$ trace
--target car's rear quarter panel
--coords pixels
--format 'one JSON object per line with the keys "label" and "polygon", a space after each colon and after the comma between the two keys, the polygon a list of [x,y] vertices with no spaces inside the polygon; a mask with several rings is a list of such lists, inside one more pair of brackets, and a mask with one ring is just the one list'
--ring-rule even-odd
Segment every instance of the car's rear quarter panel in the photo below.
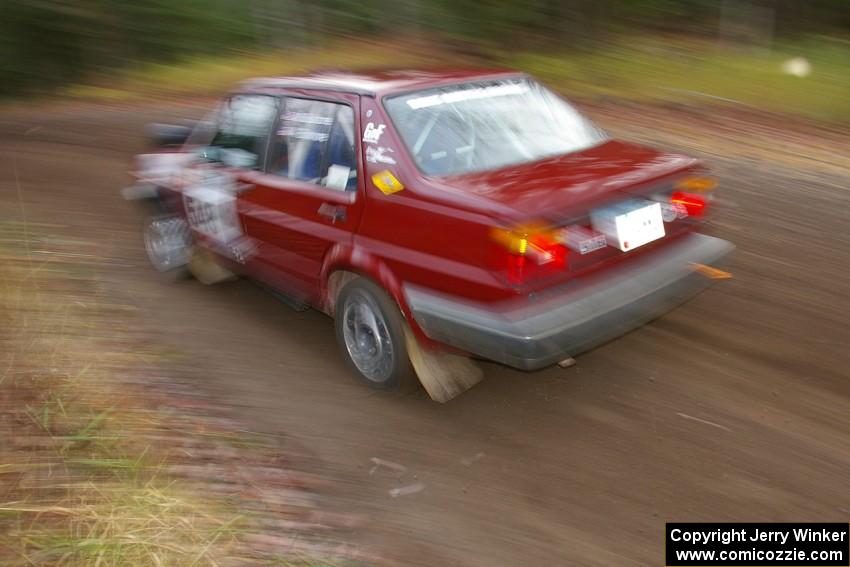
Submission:
{"label": "car's rear quarter panel", "polygon": [[[371,122],[375,127],[386,126],[377,143],[363,142],[364,154],[369,146],[388,148],[395,164],[370,162],[364,158],[366,205],[354,243],[361,254],[368,254],[391,271],[398,283],[409,282],[457,297],[488,301],[506,297],[510,293],[486,266],[488,232],[494,223],[492,217],[460,202],[452,203],[450,198],[440,198],[427,188],[432,183],[421,176],[412,163],[391,124],[375,99],[363,97],[360,121],[364,128]],[[374,183],[371,176],[387,169],[406,186],[400,191],[385,195]],[[403,297],[397,297],[398,302],[403,303]]]}

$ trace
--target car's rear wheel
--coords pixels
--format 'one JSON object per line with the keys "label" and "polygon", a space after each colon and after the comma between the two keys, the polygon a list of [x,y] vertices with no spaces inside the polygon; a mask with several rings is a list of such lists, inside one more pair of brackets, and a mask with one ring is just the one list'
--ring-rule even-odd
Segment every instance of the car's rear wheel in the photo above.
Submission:
{"label": "car's rear wheel", "polygon": [[416,378],[409,359],[405,341],[404,323],[398,308],[389,296],[376,285],[361,277],[348,283],[340,292],[335,309],[335,324],[337,340],[345,360],[356,375],[376,389],[407,389],[416,384]]}
{"label": "car's rear wheel", "polygon": [[156,270],[176,277],[187,275],[192,243],[191,233],[186,222],[182,217],[175,215],[152,216],[145,220],[143,232],[145,247],[149,261]]}

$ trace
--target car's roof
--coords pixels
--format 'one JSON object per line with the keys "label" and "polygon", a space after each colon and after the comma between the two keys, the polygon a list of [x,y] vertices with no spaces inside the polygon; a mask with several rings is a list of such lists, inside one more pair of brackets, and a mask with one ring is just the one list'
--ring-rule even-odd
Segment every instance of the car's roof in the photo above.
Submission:
{"label": "car's roof", "polygon": [[301,76],[269,77],[251,79],[242,83],[240,88],[250,90],[276,88],[328,90],[374,96],[379,96],[417,90],[450,84],[486,79],[494,79],[521,76],[519,72],[503,69],[415,69],[393,70],[384,69],[367,71],[324,71]]}

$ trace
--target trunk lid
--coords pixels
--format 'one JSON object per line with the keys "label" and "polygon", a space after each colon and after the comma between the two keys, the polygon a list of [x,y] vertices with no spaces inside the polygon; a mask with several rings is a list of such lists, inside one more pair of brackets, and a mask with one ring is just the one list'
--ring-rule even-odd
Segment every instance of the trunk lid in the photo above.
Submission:
{"label": "trunk lid", "polygon": [[590,208],[627,197],[631,193],[652,189],[654,184],[679,173],[690,172],[700,165],[699,159],[616,140],[609,140],[597,146],[578,152],[496,170],[449,177],[440,180],[456,190],[488,199],[513,210],[521,217],[558,222],[564,220],[565,216],[586,214]]}
{"label": "trunk lid", "polygon": [[[694,174],[702,164],[694,158],[621,141],[612,140],[583,151],[501,169],[440,179],[456,190],[501,209],[503,220],[509,224],[505,231],[496,230],[489,261],[495,272],[520,293],[555,285],[569,278],[575,278],[664,245],[676,236],[692,230],[702,219],[671,213],[671,195],[679,181]],[[622,232],[603,229],[591,217],[621,214],[619,210],[633,211],[656,205],[652,218],[639,221],[638,232]],[[648,226],[654,235],[642,241],[638,238]],[[663,222],[660,231],[654,220]]]}

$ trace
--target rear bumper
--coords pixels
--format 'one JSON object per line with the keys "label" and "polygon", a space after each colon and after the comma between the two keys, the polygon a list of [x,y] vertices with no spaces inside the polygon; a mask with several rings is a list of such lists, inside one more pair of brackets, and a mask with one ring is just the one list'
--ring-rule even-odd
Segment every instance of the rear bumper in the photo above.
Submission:
{"label": "rear bumper", "polygon": [[723,265],[735,248],[733,244],[717,238],[699,234],[690,234],[669,245],[647,253],[623,265],[610,268],[536,297],[495,306],[463,301],[405,284],[405,295],[414,318],[427,337],[478,356],[524,370],[538,369],[585,351],[638,327],[693,297],[713,283],[710,279],[693,271],[690,264],[697,263],[716,267]]}

